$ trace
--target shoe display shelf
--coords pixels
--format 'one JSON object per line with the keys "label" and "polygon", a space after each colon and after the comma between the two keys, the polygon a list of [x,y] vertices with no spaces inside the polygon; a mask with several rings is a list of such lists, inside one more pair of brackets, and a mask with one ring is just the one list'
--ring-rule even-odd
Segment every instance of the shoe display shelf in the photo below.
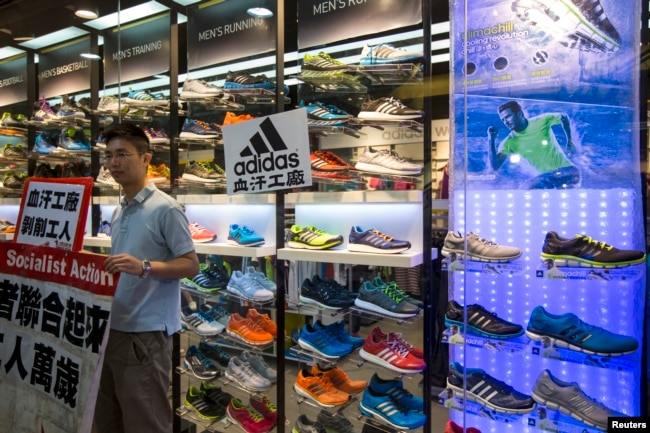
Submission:
{"label": "shoe display shelf", "polygon": [[318,93],[337,94],[341,95],[352,94],[367,94],[368,88],[356,80],[352,80],[330,76],[310,76],[298,75],[293,78],[295,78],[308,86],[312,92]]}
{"label": "shoe display shelf", "polygon": [[[3,195],[0,188],[0,219],[15,224],[17,220],[20,207],[20,197],[8,197]],[[0,242],[12,241],[14,237],[14,233],[6,233],[0,232]]]}
{"label": "shoe display shelf", "polygon": [[410,63],[404,63],[401,64],[367,65],[358,65],[357,71],[371,81],[372,85],[396,85],[421,84],[423,80],[423,74],[421,69],[421,65]]}
{"label": "shoe display shelf", "polygon": [[636,281],[644,275],[645,271],[645,265],[643,264],[621,267],[604,268],[586,267],[577,265],[573,266],[556,265],[552,266],[552,270],[548,269],[548,264],[541,260],[539,266],[535,271],[535,277],[540,278],[566,280],[583,280],[600,281],[604,282],[609,281],[615,282],[632,281]]}
{"label": "shoe display shelf", "polygon": [[446,258],[441,261],[441,271],[458,272],[473,272],[491,275],[520,275],[527,272],[528,265],[522,260],[517,260],[509,262],[500,263],[494,262],[486,262],[460,259],[453,262],[448,258]]}

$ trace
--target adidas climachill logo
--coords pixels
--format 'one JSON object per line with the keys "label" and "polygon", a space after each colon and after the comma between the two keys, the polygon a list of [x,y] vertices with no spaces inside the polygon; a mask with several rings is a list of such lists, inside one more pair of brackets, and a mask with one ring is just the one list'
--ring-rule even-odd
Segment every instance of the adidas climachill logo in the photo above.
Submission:
{"label": "adidas climachill logo", "polygon": [[288,152],[288,147],[269,117],[260,123],[260,131],[256,132],[250,139],[250,145],[246,146],[239,154],[244,160],[237,162],[234,167],[235,173],[239,176],[243,176],[247,174],[255,174],[296,168],[299,164],[299,156],[297,152]]}

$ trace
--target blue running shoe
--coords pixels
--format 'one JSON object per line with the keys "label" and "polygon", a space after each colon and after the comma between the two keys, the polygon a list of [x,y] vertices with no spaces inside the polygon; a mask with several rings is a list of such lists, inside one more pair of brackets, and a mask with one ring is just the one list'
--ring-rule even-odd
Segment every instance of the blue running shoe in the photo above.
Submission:
{"label": "blue running shoe", "polygon": [[410,248],[411,244],[409,241],[396,239],[379,231],[378,229],[373,228],[365,230],[358,226],[352,226],[349,236],[349,241],[347,249],[354,252],[374,253],[383,254],[394,254],[403,252]]}
{"label": "blue running shoe", "polygon": [[534,341],[540,341],[545,338],[550,339],[556,346],[586,353],[607,356],[614,356],[634,353],[638,347],[638,341],[632,337],[615,334],[596,326],[585,323],[572,313],[558,315],[550,314],[542,306],[538,306],[533,309],[525,334]]}
{"label": "blue running shoe", "polygon": [[325,325],[319,320],[313,323],[314,329],[325,329],[336,337],[338,341],[344,344],[348,344],[352,346],[353,350],[358,348],[362,346],[365,340],[364,338],[355,337],[351,336],[345,328],[345,321],[343,320],[329,324],[330,325]]}
{"label": "blue running shoe", "polygon": [[49,154],[54,151],[57,147],[53,142],[52,137],[45,133],[41,133],[36,137],[35,142],[35,149],[37,153],[42,154]]}
{"label": "blue running shoe", "polygon": [[360,61],[360,66],[381,65],[387,64],[424,63],[424,58],[423,53],[403,50],[394,48],[391,44],[384,43],[373,45],[366,45],[362,50]]}
{"label": "blue running shoe", "polygon": [[314,103],[305,105],[303,101],[301,101],[298,108],[306,108],[308,117],[318,120],[346,120],[352,117],[351,115],[344,110],[332,105],[319,102],[314,102]]}
{"label": "blue running shoe", "polygon": [[393,400],[398,402],[401,406],[412,411],[418,411],[420,412],[424,410],[424,402],[423,398],[415,396],[405,389],[402,380],[392,379],[382,379],[375,373],[371,378],[368,386],[378,395],[389,395]]}
{"label": "blue running shoe", "polygon": [[258,246],[264,244],[265,240],[263,237],[257,234],[251,229],[246,226],[241,226],[236,224],[232,224],[229,228],[229,234],[227,239],[227,243],[232,245],[243,246]]}
{"label": "blue running shoe", "polygon": [[211,139],[218,138],[221,133],[206,123],[199,120],[195,120],[187,118],[185,120],[179,135],[182,138],[192,138]]}
{"label": "blue running shoe", "polygon": [[367,417],[376,417],[397,429],[416,429],[423,426],[426,421],[426,416],[422,413],[409,410],[397,400],[393,399],[390,395],[377,393],[369,387],[364,391],[359,407],[360,412]]}
{"label": "blue running shoe", "polygon": [[353,346],[349,344],[345,344],[340,342],[335,335],[328,331],[326,328],[316,329],[308,323],[302,327],[298,341],[299,346],[306,350],[316,353],[325,358],[337,358],[350,354],[353,350]]}

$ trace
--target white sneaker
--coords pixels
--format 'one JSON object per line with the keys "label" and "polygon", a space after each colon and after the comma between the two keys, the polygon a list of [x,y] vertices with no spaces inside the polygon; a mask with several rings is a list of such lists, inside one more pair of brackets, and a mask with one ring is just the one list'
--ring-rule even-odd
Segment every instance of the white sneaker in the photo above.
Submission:
{"label": "white sneaker", "polygon": [[97,110],[101,112],[116,112],[120,111],[125,112],[129,107],[125,104],[121,104],[119,99],[113,96],[105,96],[100,99],[98,103]]}
{"label": "white sneaker", "polygon": [[223,89],[212,85],[202,80],[186,80],[183,85],[183,88],[180,95],[180,99],[187,98],[201,98],[211,96],[217,96],[223,94]]}
{"label": "white sneaker", "polygon": [[358,156],[358,160],[355,166],[356,170],[385,174],[404,175],[421,175],[423,170],[422,166],[407,161],[403,158],[399,156],[396,152],[387,150],[380,150],[376,151],[371,147],[366,147],[364,152]]}
{"label": "white sneaker", "polygon": [[186,307],[181,310],[181,318],[184,323],[194,329],[197,334],[204,336],[209,336],[216,335],[224,331],[225,327],[224,325],[218,322],[200,310],[194,311]]}
{"label": "white sneaker", "polygon": [[107,169],[103,166],[102,165],[96,179],[96,182],[108,185],[115,186],[119,186],[119,185],[115,180],[108,169]]}
{"label": "white sneaker", "polygon": [[260,302],[271,301],[274,297],[274,293],[271,291],[264,288],[248,274],[243,274],[241,271],[237,270],[232,273],[226,289],[229,291],[244,298]]}

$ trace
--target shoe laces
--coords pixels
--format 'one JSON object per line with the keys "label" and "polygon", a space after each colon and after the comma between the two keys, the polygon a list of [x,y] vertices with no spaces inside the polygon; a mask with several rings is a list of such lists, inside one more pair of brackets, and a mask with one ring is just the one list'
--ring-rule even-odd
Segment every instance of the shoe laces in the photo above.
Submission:
{"label": "shoe laces", "polygon": [[199,224],[197,223],[193,223],[189,225],[190,231],[197,233],[198,234],[207,231],[207,229]]}
{"label": "shoe laces", "polygon": [[587,243],[588,244],[592,244],[597,246],[598,248],[611,251],[614,247],[604,242],[596,240],[588,236],[578,235],[576,237],[581,240]]}
{"label": "shoe laces", "polygon": [[390,332],[388,335],[388,340],[393,339],[398,341],[410,351],[410,350],[414,348],[414,346],[410,343],[404,339],[402,333],[396,332]]}
{"label": "shoe laces", "polygon": [[393,97],[388,97],[390,98],[386,98],[386,100],[387,102],[400,108],[407,108],[405,104],[404,104],[399,100]]}
{"label": "shoe laces", "polygon": [[388,339],[386,342],[389,347],[402,358],[406,358],[409,354],[409,350],[403,345],[401,341],[397,340],[392,340]]}
{"label": "shoe laces", "polygon": [[199,359],[202,365],[209,369],[215,368],[214,365],[211,360],[204,355],[198,348],[195,354]]}
{"label": "shoe laces", "polygon": [[194,313],[195,314],[199,317],[199,318],[208,323],[212,323],[215,321],[211,316],[200,310],[199,310]]}
{"label": "shoe laces", "polygon": [[471,237],[473,237],[478,241],[486,245],[491,246],[498,246],[498,244],[492,241],[482,238],[478,235],[474,233],[470,232],[469,234],[468,232],[468,238]]}
{"label": "shoe laces", "polygon": [[323,235],[328,234],[323,230],[319,229],[313,226],[309,226],[305,227],[306,230],[311,231],[319,235]]}
{"label": "shoe laces", "polygon": [[263,395],[262,397],[262,401],[265,406],[269,411],[269,412],[273,413],[277,412],[277,409],[276,405],[272,403],[270,399],[267,395]]}
{"label": "shoe laces", "polygon": [[329,164],[338,165],[340,165],[338,161],[331,157],[331,155],[325,152],[322,152],[319,151],[315,152],[315,155],[324,160]]}
{"label": "shoe laces", "polygon": [[246,411],[254,422],[259,422],[263,420],[263,415],[256,411],[256,410],[249,406],[245,406]]}
{"label": "shoe laces", "polygon": [[223,317],[229,316],[231,314],[228,311],[219,305],[215,305],[217,306],[212,306],[210,310],[210,315],[217,320]]}
{"label": "shoe laces", "polygon": [[394,238],[381,232],[377,229],[371,229],[370,231],[375,234],[381,237],[387,241],[387,242],[391,242],[395,239]]}
{"label": "shoe laces", "polygon": [[398,288],[396,284],[386,284],[379,289],[397,303],[399,303],[404,300],[407,296],[402,290]]}
{"label": "shoe laces", "polygon": [[344,65],[344,63],[331,57],[329,54],[322,52],[318,54],[318,56],[336,65]]}
{"label": "shoe laces", "polygon": [[211,164],[210,162],[210,167],[217,173],[223,175],[227,174],[226,173],[224,169],[214,162],[212,162]]}
{"label": "shoe laces", "polygon": [[198,125],[205,129],[213,129],[205,122],[200,120],[196,120],[193,122]]}

